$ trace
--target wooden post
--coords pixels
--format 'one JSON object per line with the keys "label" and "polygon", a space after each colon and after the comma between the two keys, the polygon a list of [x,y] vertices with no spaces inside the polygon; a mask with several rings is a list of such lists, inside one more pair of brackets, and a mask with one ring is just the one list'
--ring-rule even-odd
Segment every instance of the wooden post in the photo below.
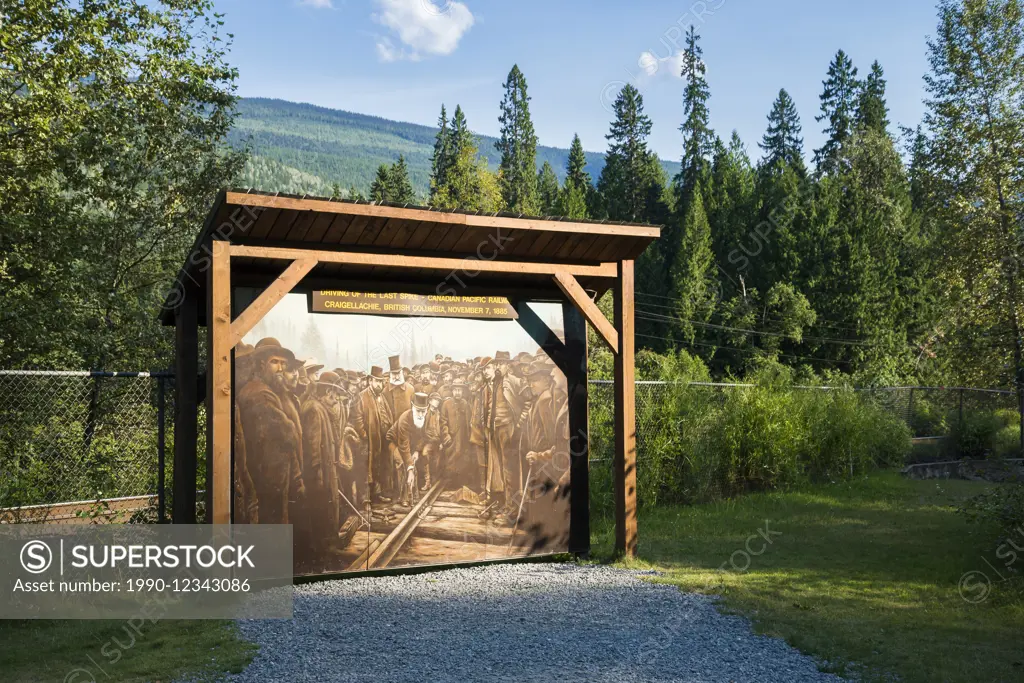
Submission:
{"label": "wooden post", "polygon": [[176,524],[194,524],[196,520],[196,507],[198,412],[196,379],[198,375],[198,292],[195,287],[184,285],[182,299],[175,314],[176,358],[175,369],[175,407],[172,487],[173,493],[172,521]]}
{"label": "wooden post", "polygon": [[615,326],[619,336],[619,352],[615,357],[614,371],[615,393],[615,430],[614,491],[616,522],[616,552],[627,557],[635,556],[637,549],[636,462],[634,332],[634,261],[626,260],[619,263],[619,276],[614,291],[614,310]]}
{"label": "wooden post", "polygon": [[590,550],[588,396],[587,367],[587,326],[583,315],[573,303],[567,302],[562,305],[566,352],[566,366],[563,370],[567,379],[570,483],[570,527],[568,548],[570,552],[586,556]]}
{"label": "wooden post", "polygon": [[231,469],[232,396],[231,375],[231,304],[230,255],[228,242],[211,241],[211,264],[208,270],[208,297],[207,320],[208,344],[207,389],[207,485],[206,489],[207,521],[216,524],[229,524],[231,520],[231,496],[233,479]]}

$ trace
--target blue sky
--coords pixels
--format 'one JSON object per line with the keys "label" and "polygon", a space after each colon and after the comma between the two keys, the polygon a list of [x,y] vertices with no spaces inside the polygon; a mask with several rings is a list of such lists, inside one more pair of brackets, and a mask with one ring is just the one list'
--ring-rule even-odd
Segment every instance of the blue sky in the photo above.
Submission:
{"label": "blue sky", "polygon": [[933,0],[705,0],[612,2],[603,0],[215,0],[235,38],[231,61],[240,69],[240,95],[281,98],[423,124],[435,123],[441,104],[462,104],[473,131],[495,135],[502,84],[512,64],[518,63],[529,83],[533,120],[541,143],[565,148],[578,131],[587,150],[603,151],[610,117],[608,103],[625,81],[640,88],[654,125],[651,144],[664,159],[680,158],[683,83],[677,76],[674,56],[683,45],[682,31],[692,22],[701,34],[710,87],[712,126],[725,138],[736,128],[755,159],[770,105],[782,86],[795,98],[802,119],[807,153],[821,142],[820,125],[815,120],[822,80],[836,49],[846,49],[864,76],[876,58],[886,71],[891,122],[915,126],[923,113],[922,77],[927,69],[926,36],[933,34],[937,19]]}

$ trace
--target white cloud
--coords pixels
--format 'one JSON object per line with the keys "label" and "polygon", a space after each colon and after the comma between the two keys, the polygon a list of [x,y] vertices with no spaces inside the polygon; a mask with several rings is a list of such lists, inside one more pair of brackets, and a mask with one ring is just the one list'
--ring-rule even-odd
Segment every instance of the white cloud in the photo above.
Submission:
{"label": "white cloud", "polygon": [[639,57],[637,63],[642,71],[642,76],[649,78],[665,77],[670,78],[682,78],[683,70],[686,64],[686,54],[682,50],[664,57],[660,57],[649,51],[644,51]]}
{"label": "white cloud", "polygon": [[299,5],[307,6],[318,9],[333,9],[333,4],[332,0],[300,0]]}
{"label": "white cloud", "polygon": [[416,61],[420,61],[420,56],[416,53],[412,53],[394,45],[394,44],[388,37],[383,37],[378,40],[376,47],[380,61],[387,63],[403,60]]}
{"label": "white cloud", "polygon": [[454,52],[465,33],[473,26],[475,19],[466,5],[456,0],[375,0],[378,10],[373,16],[374,21],[389,29],[404,47],[397,46],[386,36],[377,41],[378,58],[387,62],[401,60],[417,61],[424,55],[447,55]]}

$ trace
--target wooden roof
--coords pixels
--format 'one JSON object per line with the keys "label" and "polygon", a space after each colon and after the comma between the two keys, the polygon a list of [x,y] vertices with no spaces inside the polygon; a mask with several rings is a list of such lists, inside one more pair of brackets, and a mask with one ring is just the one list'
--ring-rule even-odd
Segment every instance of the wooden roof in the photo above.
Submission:
{"label": "wooden roof", "polygon": [[[481,213],[261,192],[250,190],[231,190],[220,192],[177,280],[205,283],[205,278],[197,277],[205,260],[202,252],[210,239],[224,240],[237,245],[439,257],[564,264],[593,265],[637,258],[661,234],[658,226]],[[407,278],[411,273],[378,265],[357,267],[320,264],[310,276],[324,279],[340,277],[360,281],[393,281]],[[260,259],[232,258],[232,275],[269,268],[279,273],[284,264]],[[551,285],[550,278],[527,274],[503,275],[502,282]],[[171,322],[171,296],[163,314],[165,322]],[[592,284],[594,289],[606,290],[596,280]]]}

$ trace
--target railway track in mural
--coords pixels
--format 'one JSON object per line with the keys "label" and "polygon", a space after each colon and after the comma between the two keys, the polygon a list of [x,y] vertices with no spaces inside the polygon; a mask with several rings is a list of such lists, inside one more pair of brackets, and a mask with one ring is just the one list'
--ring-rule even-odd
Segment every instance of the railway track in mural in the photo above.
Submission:
{"label": "railway track in mural", "polygon": [[348,571],[358,571],[401,567],[421,564],[439,564],[481,561],[526,555],[530,550],[526,534],[514,532],[512,528],[494,525],[489,518],[494,509],[485,505],[467,489],[445,491],[445,481],[441,480],[422,493],[418,502],[400,517],[392,505],[374,511],[351,536],[341,553],[355,556],[347,566]]}

